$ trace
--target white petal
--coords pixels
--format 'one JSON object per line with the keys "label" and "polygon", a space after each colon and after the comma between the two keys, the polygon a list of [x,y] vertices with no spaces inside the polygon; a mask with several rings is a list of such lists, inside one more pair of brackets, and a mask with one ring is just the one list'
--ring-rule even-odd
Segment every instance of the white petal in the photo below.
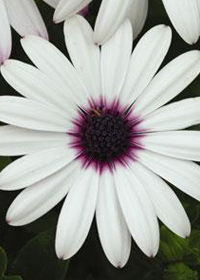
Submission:
{"label": "white petal", "polygon": [[96,205],[98,189],[98,175],[94,169],[90,168],[83,171],[81,175],[81,179],[73,186],[68,195],[65,201],[60,214],[58,222],[56,237],[56,252],[59,258],[63,259],[67,259],[74,255],[80,248],[84,242],[88,234],[94,215]]}
{"label": "white petal", "polygon": [[179,34],[187,43],[192,44],[196,43],[200,35],[200,16],[198,11],[197,0],[175,0],[177,1],[171,0],[162,0],[166,10],[175,28]]}
{"label": "white petal", "polygon": [[199,16],[200,14],[200,1],[198,0],[196,0],[197,6],[198,6]]}
{"label": "white petal", "polygon": [[131,55],[133,38],[132,35],[132,30],[131,26],[130,21],[126,20],[119,28],[115,34],[111,38],[111,39],[104,44],[101,49],[101,65],[102,87],[103,95],[108,102],[113,102],[114,99],[118,97],[122,88],[127,72]]}
{"label": "white petal", "polygon": [[152,172],[143,165],[137,162],[132,162],[131,168],[134,173],[138,178],[142,184],[150,198],[155,208],[156,214],[161,221],[170,229],[175,233],[184,238],[189,236],[191,229],[189,220],[185,211],[179,200],[176,195],[166,183],[158,176]]}
{"label": "white petal", "polygon": [[29,57],[38,68],[52,79],[52,80],[57,86],[61,85],[63,89],[66,89],[67,93],[71,99],[77,103],[85,102],[85,100],[88,95],[87,91],[74,68],[67,58],[52,44],[45,40],[39,37],[35,36],[28,36],[21,40],[22,46],[24,50]]}
{"label": "white petal", "polygon": [[116,170],[115,175],[115,182],[117,189],[118,196],[125,219],[132,236],[135,241],[139,247],[147,256],[151,257],[155,256],[158,250],[159,244],[159,230],[158,223],[154,209],[154,208],[147,194],[142,185],[134,175],[128,170],[121,167]]}
{"label": "white petal", "polygon": [[29,186],[51,175],[65,166],[75,158],[74,151],[66,146],[46,150],[32,154],[27,155],[16,160],[3,169],[0,174],[0,185],[2,190],[15,190],[24,188]]}
{"label": "white petal", "polygon": [[196,161],[200,161],[200,131],[172,131],[170,132],[161,132],[149,133],[145,135],[142,139],[142,145],[147,149],[155,152],[161,154],[177,158]]}
{"label": "white petal", "polygon": [[118,28],[123,22],[127,16],[128,11],[131,6],[133,0],[123,0],[123,4],[121,0],[115,0],[115,4],[112,0],[103,0],[101,4],[99,12],[96,20],[95,27],[95,33],[94,37],[95,43],[100,44],[102,44],[106,42],[115,32]]}
{"label": "white petal", "polygon": [[139,161],[140,161],[150,169],[157,174],[174,185],[181,190],[187,194],[200,201],[200,167],[196,164],[192,162],[184,160],[181,160],[161,155],[145,150],[141,150],[138,154]]}
{"label": "white petal", "polygon": [[71,128],[72,124],[67,117],[63,116],[63,115],[53,108],[49,107],[38,102],[19,97],[9,96],[0,96],[0,121],[17,126],[21,127],[35,130],[39,130],[59,132],[67,132]]}
{"label": "white petal", "polygon": [[89,5],[86,5],[83,9],[78,12],[78,14],[84,17],[88,15],[89,11]]}
{"label": "white petal", "polygon": [[134,37],[135,39],[141,31],[143,27],[147,16],[148,8],[148,0],[134,0],[128,11],[127,17],[130,19],[133,27],[133,31]]}
{"label": "white petal", "polygon": [[1,66],[2,75],[11,86],[21,94],[29,99],[41,102],[45,104],[50,105],[56,109],[64,114],[72,115],[77,109],[75,103],[72,103],[70,99],[67,95],[67,90],[62,89],[58,86],[46,75],[34,66],[15,60],[8,60]]}
{"label": "white petal", "polygon": [[6,9],[5,10],[4,0],[0,0],[0,65],[10,56],[11,50],[11,44],[12,46],[11,37],[11,32]]}
{"label": "white petal", "polygon": [[191,98],[172,103],[168,105],[162,107],[155,111],[151,114],[145,117],[143,121],[139,125],[141,130],[159,131],[170,130],[176,130],[185,128],[200,123],[200,98],[198,97],[196,98]]}
{"label": "white petal", "polygon": [[93,1],[91,0],[60,0],[60,1],[56,8],[54,15],[54,20],[57,24],[58,23],[70,17],[81,10],[87,5],[91,2]]}
{"label": "white petal", "polygon": [[128,72],[122,92],[122,102],[126,104],[130,103],[130,99],[132,103],[138,96],[139,96],[149,83],[157,71],[161,64],[169,48],[171,42],[172,34],[171,29],[164,25],[159,25],[153,28],[152,28],[144,35],[135,48],[132,55],[130,64]]}
{"label": "white petal", "polygon": [[65,133],[46,132],[36,131],[30,130],[8,125],[0,126],[0,156],[17,156],[41,151],[47,149],[63,146],[67,144],[69,140],[67,134]]}
{"label": "white petal", "polygon": [[56,7],[58,4],[60,0],[42,0],[45,2],[51,6],[51,7],[56,8]]}
{"label": "white petal", "polygon": [[74,161],[59,171],[39,182],[25,189],[18,195],[9,208],[6,217],[7,222],[11,225],[16,226],[21,226],[30,223],[34,221],[46,213],[50,210],[62,200],[76,180],[80,179],[79,178],[79,166],[76,161]]}
{"label": "white petal", "polygon": [[136,102],[135,105],[135,113],[139,113],[143,116],[150,113],[161,106],[169,101],[176,96],[192,82],[197,76],[200,72],[200,51],[190,51],[181,55],[173,60],[164,67],[154,78]]}
{"label": "white petal", "polygon": [[101,94],[100,73],[100,51],[98,46],[94,44],[93,35],[93,31],[91,27],[87,21],[83,17],[76,15],[70,19],[65,22],[64,28],[65,40],[68,51],[72,61],[82,81],[87,88],[87,91],[90,96],[98,98]]}
{"label": "white petal", "polygon": [[100,179],[98,199],[96,214],[97,223],[100,240],[105,253],[110,262],[116,267],[123,267],[127,262],[130,254],[131,246],[131,237],[126,225],[118,199],[116,192],[113,175],[110,171],[106,172],[106,171],[101,174]]}
{"label": "white petal", "polygon": [[10,23],[15,30],[22,36],[29,35],[27,34],[32,34],[40,36],[48,40],[48,36],[46,28],[41,16],[41,15],[36,5],[33,0],[5,0],[5,5],[7,9],[9,20]]}

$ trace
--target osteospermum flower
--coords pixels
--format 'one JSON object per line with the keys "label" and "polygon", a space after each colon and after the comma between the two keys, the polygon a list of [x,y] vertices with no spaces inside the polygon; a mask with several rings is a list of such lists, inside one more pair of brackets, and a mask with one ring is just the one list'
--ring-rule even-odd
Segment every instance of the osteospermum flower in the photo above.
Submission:
{"label": "osteospermum flower", "polygon": [[[132,22],[134,31],[134,38],[138,35],[144,24],[146,18],[148,7],[148,0],[116,0],[114,4],[112,0],[103,0],[98,14],[95,26],[95,42],[100,43],[105,42],[116,30],[127,16]],[[187,43],[192,44],[196,42],[200,35],[200,0],[162,0],[166,10],[175,28],[179,34]],[[54,2],[54,7],[56,7],[54,18],[57,23],[69,17],[81,9],[87,4],[94,0],[44,0],[47,2]]]}
{"label": "osteospermum flower", "polygon": [[146,33],[139,42],[132,54],[132,31],[130,21],[125,21],[110,40],[100,48],[93,43],[93,32],[89,24],[80,15],[71,18],[65,26],[65,35],[66,43],[73,65],[69,61],[60,51],[47,41],[35,36],[29,36],[21,40],[23,48],[36,67],[14,60],[7,60],[1,68],[4,79],[25,97],[0,96],[0,120],[10,124],[0,127],[0,155],[16,156],[24,155],[5,168],[0,174],[0,190],[16,190],[25,188],[17,197],[9,208],[6,219],[13,226],[25,225],[35,220],[50,210],[67,195],[59,217],[56,236],[56,251],[59,258],[68,259],[80,249],[86,238],[95,214],[101,244],[108,259],[114,266],[121,267],[127,262],[131,248],[131,236],[143,252],[148,256],[155,256],[159,246],[159,229],[157,217],[174,232],[183,237],[190,235],[190,224],[187,216],[177,197],[164,180],[169,182],[196,199],[200,199],[200,167],[192,161],[200,161],[200,132],[180,130],[200,122],[200,98],[191,98],[163,106],[183,90],[200,72],[200,51],[191,51],[181,55],[169,63],[155,75],[167,52],[171,41],[171,31],[169,27],[158,25]]}
{"label": "osteospermum flower", "polygon": [[176,30],[179,34],[187,43],[192,44],[196,43],[200,35],[200,0],[175,0],[177,1],[171,0],[162,0],[169,17]]}
{"label": "osteospermum flower", "polygon": [[0,0],[0,65],[10,56],[12,43],[10,25],[22,36],[29,34],[33,34],[41,36],[47,39],[48,35],[44,23],[37,7],[33,0]]}
{"label": "osteospermum flower", "polygon": [[[125,19],[127,17],[131,20],[133,28],[133,34],[135,39],[139,33],[144,25],[147,14],[148,8],[148,0],[115,0],[113,4],[113,0],[103,0],[101,4],[99,12],[96,20],[94,34],[94,39],[97,44],[101,44],[108,40],[115,32],[120,25]],[[54,16],[54,22],[60,22],[72,16],[76,13],[79,12],[93,0],[43,0],[56,9]]]}

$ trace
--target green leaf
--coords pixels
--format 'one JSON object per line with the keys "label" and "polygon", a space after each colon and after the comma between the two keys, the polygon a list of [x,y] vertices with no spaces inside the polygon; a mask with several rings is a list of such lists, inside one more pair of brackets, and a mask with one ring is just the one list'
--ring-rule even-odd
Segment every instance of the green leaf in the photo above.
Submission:
{"label": "green leaf", "polygon": [[186,264],[195,266],[200,264],[200,230],[198,229],[194,229],[196,230],[193,230],[189,238],[189,249],[185,257],[185,260]]}
{"label": "green leaf", "polygon": [[179,263],[172,265],[168,266],[168,267],[164,274],[164,280],[198,280],[198,274],[197,272],[192,270],[187,266],[183,263]]}
{"label": "green leaf", "polygon": [[200,229],[194,229],[191,234],[190,236],[189,243],[190,247],[195,248],[197,248],[200,252]]}
{"label": "green leaf", "polygon": [[5,273],[7,266],[7,257],[5,251],[4,252],[3,248],[0,247],[0,276],[1,276]]}
{"label": "green leaf", "polygon": [[21,250],[13,266],[13,272],[21,275],[26,280],[42,280],[46,279],[51,280],[64,280],[67,272],[69,261],[63,261],[58,259],[55,253],[55,235],[54,230],[51,229],[40,234],[35,237],[29,241],[25,247]]}
{"label": "green leaf", "polygon": [[[179,197],[182,199],[179,199],[183,202],[184,210],[185,208],[188,215],[192,225],[194,225],[197,221],[198,223],[200,212],[200,206],[198,201],[193,201],[195,200],[190,197],[187,196],[183,193],[181,193]],[[194,128],[191,130],[195,130]]]}
{"label": "green leaf", "polygon": [[187,253],[186,254],[184,258],[184,262],[188,265],[190,265],[195,266],[200,264],[200,258],[199,249],[197,248],[189,248]]}
{"label": "green leaf", "polygon": [[200,264],[200,230],[193,230],[190,237],[185,239],[179,237],[170,231],[165,227],[163,226],[161,229],[161,241],[159,254],[162,260],[166,262],[183,261],[185,262],[185,264],[194,266]]}
{"label": "green leaf", "polygon": [[163,260],[168,262],[171,261],[178,261],[182,260],[188,251],[189,246],[188,245],[188,239],[185,239],[181,238],[173,233],[165,227],[161,227],[161,238],[159,254],[162,259]]}
{"label": "green leaf", "polygon": [[6,271],[7,267],[7,257],[6,253],[3,249],[3,248],[0,247],[0,280],[21,280],[23,279],[19,276],[6,276],[4,275]]}

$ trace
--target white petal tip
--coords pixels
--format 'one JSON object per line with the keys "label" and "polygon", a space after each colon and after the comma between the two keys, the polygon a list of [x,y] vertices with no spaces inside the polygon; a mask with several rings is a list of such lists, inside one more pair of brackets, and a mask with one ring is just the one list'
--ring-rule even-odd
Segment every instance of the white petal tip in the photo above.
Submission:
{"label": "white petal tip", "polygon": [[53,16],[53,22],[56,24],[60,23],[58,22],[60,21],[56,18],[58,17]]}
{"label": "white petal tip", "polygon": [[96,46],[101,46],[103,44],[95,38],[94,43]]}
{"label": "white petal tip", "polygon": [[8,217],[7,216],[5,220],[8,225],[13,226],[21,226],[21,224],[19,224],[15,221],[12,219],[14,218]]}
{"label": "white petal tip", "polygon": [[157,253],[152,253],[147,256],[151,259],[153,259],[156,255]]}
{"label": "white petal tip", "polygon": [[44,38],[36,35],[28,35],[24,36],[24,37],[20,39],[20,42],[23,48],[25,46],[24,44],[28,43],[29,45],[32,41],[33,43],[36,39],[36,43],[38,40],[48,41]]}
{"label": "white petal tip", "polygon": [[22,44],[27,41],[34,37],[38,37],[39,36],[31,35],[27,35],[23,37],[20,39],[21,44]]}
{"label": "white petal tip", "polygon": [[56,255],[59,260],[64,260],[65,258],[64,257],[64,253],[63,255],[60,251],[59,253],[57,249],[56,250]]}
{"label": "white petal tip", "polygon": [[57,24],[63,21],[64,19],[64,18],[60,12],[56,9],[53,16],[53,22]]}
{"label": "white petal tip", "polygon": [[153,252],[152,249],[147,252],[144,252],[146,256],[150,258],[154,258],[157,254],[159,248],[160,247],[156,248]]}
{"label": "white petal tip", "polygon": [[118,269],[121,269],[127,264],[128,260],[127,258],[124,262],[124,260],[120,261],[115,265],[116,264],[112,264]]}
{"label": "white petal tip", "polygon": [[63,261],[66,260],[64,256],[63,255],[59,256],[57,254],[58,259]]}
{"label": "white petal tip", "polygon": [[22,226],[26,224],[27,223],[23,223],[16,214],[16,210],[15,212],[14,210],[9,208],[7,213],[6,216],[5,220],[8,225],[13,226]]}
{"label": "white petal tip", "polygon": [[63,250],[63,244],[62,246],[58,246],[57,242],[55,245],[55,247],[56,255],[59,260],[66,260],[69,258],[65,256],[67,255],[66,254]]}
{"label": "white petal tip", "polygon": [[6,62],[10,59],[9,58],[8,56],[7,58],[3,59],[0,58],[0,67],[1,67],[5,66]]}
{"label": "white petal tip", "polygon": [[158,26],[154,27],[156,29],[157,27],[157,31],[159,31],[163,33],[167,33],[169,37],[172,37],[172,30],[170,26],[163,24],[159,24],[161,25],[156,25]]}
{"label": "white petal tip", "polygon": [[8,225],[12,225],[12,224],[11,220],[6,217],[6,219],[5,220]]}
{"label": "white petal tip", "polygon": [[181,238],[186,238],[190,237],[191,231],[191,226],[188,226],[187,229],[184,229],[183,232],[178,234]]}
{"label": "white petal tip", "polygon": [[187,43],[191,45],[192,45],[196,44],[199,38],[198,36],[192,39],[187,39],[182,37],[183,40]]}
{"label": "white petal tip", "polygon": [[121,269],[125,266],[121,264],[117,264],[115,267],[118,269]]}
{"label": "white petal tip", "polygon": [[110,259],[109,260],[110,262],[115,268],[120,269],[121,269],[126,265],[127,261],[127,259],[125,262],[121,261],[114,261]]}
{"label": "white petal tip", "polygon": [[109,39],[107,38],[106,37],[99,34],[94,30],[94,44],[99,46],[104,44]]}
{"label": "white petal tip", "polygon": [[185,231],[185,235],[184,233],[183,238],[189,238],[191,233],[191,226],[187,231],[186,233]]}
{"label": "white petal tip", "polygon": [[25,41],[27,38],[27,36],[25,36],[21,38],[20,41],[21,43]]}
{"label": "white petal tip", "polygon": [[160,24],[157,26],[163,27],[161,28],[171,30],[171,27],[165,24]]}
{"label": "white petal tip", "polygon": [[67,256],[62,252],[58,252],[58,250],[56,250],[56,254],[59,260],[65,261],[66,260],[70,258]]}
{"label": "white petal tip", "polygon": [[0,64],[1,68],[4,68],[9,65],[9,61],[11,60],[8,59],[4,61],[3,61],[1,65]]}
{"label": "white petal tip", "polygon": [[15,226],[16,225],[14,221],[12,221],[14,220],[9,217],[7,215],[5,220],[7,224],[11,226]]}
{"label": "white petal tip", "polygon": [[172,37],[172,30],[170,26],[166,25],[164,25],[165,30],[169,33],[171,34]]}

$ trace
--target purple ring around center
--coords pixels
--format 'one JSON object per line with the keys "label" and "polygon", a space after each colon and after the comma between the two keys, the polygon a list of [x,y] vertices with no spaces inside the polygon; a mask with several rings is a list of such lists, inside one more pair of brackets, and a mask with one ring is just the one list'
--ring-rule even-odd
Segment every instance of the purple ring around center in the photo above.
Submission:
{"label": "purple ring around center", "polygon": [[90,166],[92,166],[97,172],[102,173],[105,169],[109,169],[112,173],[118,163],[123,166],[127,165],[129,161],[133,161],[137,160],[137,152],[143,148],[142,145],[141,140],[144,135],[139,127],[142,120],[136,115],[134,113],[134,106],[122,106],[119,99],[109,103],[104,98],[100,98],[99,102],[92,99],[88,100],[88,105],[83,107],[77,107],[77,115],[73,120],[73,129],[67,134],[71,137],[70,147],[76,150],[76,160],[80,160],[84,169]]}

